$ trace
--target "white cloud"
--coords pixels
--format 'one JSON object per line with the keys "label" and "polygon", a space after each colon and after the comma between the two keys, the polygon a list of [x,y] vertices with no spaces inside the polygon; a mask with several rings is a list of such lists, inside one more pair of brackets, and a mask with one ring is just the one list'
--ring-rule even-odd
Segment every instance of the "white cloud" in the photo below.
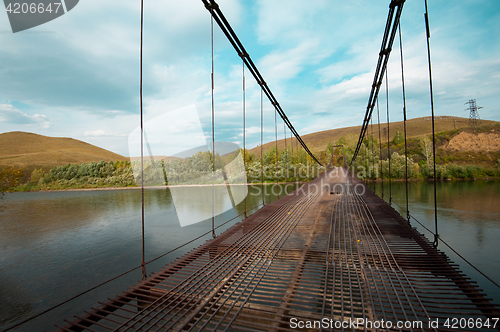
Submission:
{"label": "white cloud", "polygon": [[[171,156],[184,151],[201,146],[206,145],[204,133],[198,116],[198,112],[195,105],[191,105],[177,110],[170,111],[149,120],[144,123],[145,136],[150,144],[153,155],[160,155]],[[140,155],[141,143],[141,131],[140,127],[136,127],[131,133],[128,138],[129,152],[129,156],[136,156]]]}
{"label": "white cloud", "polygon": [[329,2],[325,0],[321,0],[310,2],[306,4],[302,1],[298,0],[290,0],[285,3],[279,0],[261,0],[257,2],[259,14],[258,19],[258,38],[263,43],[274,43],[278,40],[283,40],[288,41],[297,39],[302,40],[315,35],[314,30],[314,24],[318,14],[329,9]]}
{"label": "white cloud", "polygon": [[[128,142],[122,137],[139,124],[139,75],[140,7],[135,0],[110,0],[103,3],[93,0],[86,0],[65,16],[32,30],[54,32],[45,34],[39,33],[0,34],[2,65],[0,71],[0,130],[23,130],[28,125],[46,135],[59,136],[76,135],[126,155]],[[359,125],[363,119],[388,11],[388,4],[367,0],[339,1],[317,0],[306,4],[302,1],[260,0],[255,2],[228,0],[219,0],[220,6],[291,121],[301,134],[346,125]],[[210,44],[210,15],[199,0],[145,2],[144,67],[144,109],[146,121],[172,110],[195,104],[205,136],[211,133]],[[485,117],[499,119],[498,90],[500,84],[499,35],[500,19],[497,5],[485,2],[482,6],[473,6],[470,2],[458,1],[452,4],[430,3],[431,16],[433,68],[436,111],[439,115],[465,115],[463,102],[476,97]],[[216,25],[215,32],[215,114],[217,139],[226,140],[241,133],[242,119],[241,61]],[[411,117],[428,115],[429,106],[426,44],[421,3],[406,2],[402,18],[408,110]],[[260,126],[260,89],[246,70],[246,116],[249,139],[260,138],[256,131]],[[395,110],[394,119],[398,117],[401,101],[401,79],[398,44],[396,39],[389,68],[391,108]],[[264,96],[265,141],[274,139],[274,115],[272,107]],[[0,19],[0,29],[8,30],[8,22]],[[31,106],[16,108],[16,102]]]}
{"label": "white cloud", "polygon": [[84,136],[95,136],[99,137],[101,136],[105,136],[106,134],[104,130],[95,130],[91,131],[86,131],[84,132]]}
{"label": "white cloud", "polygon": [[96,137],[100,138],[109,137],[126,137],[127,135],[121,132],[105,132],[107,131],[100,129],[96,129],[98,130],[92,130],[84,131],[84,134],[82,134],[86,137]]}
{"label": "white cloud", "polygon": [[315,63],[326,55],[320,53],[320,41],[316,39],[311,39],[303,42],[295,48],[284,51],[275,51],[265,56],[260,60],[259,64],[265,74],[266,80],[271,81],[283,80],[295,78],[306,66]]}
{"label": "white cloud", "polygon": [[251,126],[246,128],[246,133],[251,135],[252,134],[260,133],[261,128],[256,126]]}
{"label": "white cloud", "polygon": [[33,125],[37,124],[46,129],[51,126],[50,122],[47,116],[40,114],[29,115],[17,109],[9,104],[0,104],[0,122],[2,122],[20,125]]}

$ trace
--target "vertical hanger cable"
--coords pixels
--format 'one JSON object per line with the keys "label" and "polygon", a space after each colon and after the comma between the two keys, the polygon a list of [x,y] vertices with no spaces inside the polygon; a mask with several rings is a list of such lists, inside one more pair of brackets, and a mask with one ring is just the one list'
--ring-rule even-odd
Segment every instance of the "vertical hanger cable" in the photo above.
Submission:
{"label": "vertical hanger cable", "polygon": [[286,130],[286,124],[284,121],[283,126],[284,131],[285,151],[285,182],[287,181],[288,175],[288,157],[287,144],[286,139],[287,141]]}
{"label": "vertical hanger cable", "polygon": [[382,148],[381,129],[380,120],[379,101],[377,97],[377,117],[378,121],[379,141],[379,163],[381,182],[381,198],[384,199],[384,180],[382,168]]}
{"label": "vertical hanger cable", "polygon": [[264,206],[265,204],[265,195],[264,191],[265,191],[264,181],[264,177],[263,158],[263,91],[261,87],[261,143],[260,147],[261,161],[261,172],[262,200]]}
{"label": "vertical hanger cable", "polygon": [[[278,182],[278,178],[276,174],[277,174],[278,164],[278,145],[277,143],[278,139],[277,120],[277,111],[275,107],[275,150],[275,170],[274,174],[276,183],[277,186]],[[279,194],[278,197],[279,199]]]}
{"label": "vertical hanger cable", "polygon": [[[245,95],[245,65],[244,60],[243,58],[242,75],[243,97],[243,164],[245,175],[246,175],[246,125],[245,121],[246,122]],[[244,213],[245,219],[247,216],[247,195],[245,195],[244,202]],[[244,188],[245,188],[244,192],[246,193],[247,189],[248,189],[247,185],[246,176],[244,178],[245,179]]]}
{"label": "vertical hanger cable", "polygon": [[388,75],[388,71],[386,71],[386,95],[387,117],[387,142],[388,164],[388,170],[389,192],[389,205],[393,204],[392,203],[392,191],[391,170],[391,163],[390,142],[390,127],[389,106],[389,92]]}
{"label": "vertical hanger cable", "polygon": [[[372,172],[374,172],[374,143],[373,138],[374,140],[373,127],[373,117],[371,117],[371,135],[370,139],[371,147],[371,153],[370,157],[372,162],[372,167],[370,173],[370,178],[374,179]],[[375,192],[375,181],[372,181],[372,187]]]}
{"label": "vertical hanger cable", "polygon": [[432,72],[431,60],[430,43],[430,29],[428,15],[428,11],[427,0],[425,0],[425,11],[424,15],[426,27],[427,45],[428,64],[429,72],[430,98],[431,103],[432,125],[433,151],[433,169],[434,191],[434,218],[435,223],[434,246],[437,247],[439,238],[438,227],[437,204],[437,185],[436,162],[436,150],[435,145],[436,141],[435,136],[435,125],[434,104],[433,95]]}
{"label": "vertical hanger cable", "polygon": [[407,119],[406,100],[405,88],[404,71],[404,65],[403,48],[401,32],[401,24],[399,23],[398,27],[400,47],[401,72],[402,84],[403,109],[404,138],[405,150],[405,186],[406,196],[405,194],[406,202],[406,218],[408,223],[410,223],[409,202],[408,193],[409,195],[408,184],[408,159],[407,136],[407,128],[406,123]]}
{"label": "vertical hanger cable", "polygon": [[215,229],[215,171],[216,173],[215,164],[215,159],[216,155],[215,148],[215,123],[214,100],[214,35],[213,12],[213,8],[211,8],[211,70],[211,108],[212,142],[212,238],[216,238]]}
{"label": "vertical hanger cable", "polygon": [[145,208],[144,185],[144,131],[143,108],[143,45],[144,23],[144,7],[143,0],[141,0],[141,33],[140,56],[140,114],[141,136],[141,195],[142,207],[141,214],[142,236],[142,279],[144,280],[147,276],[145,262]]}

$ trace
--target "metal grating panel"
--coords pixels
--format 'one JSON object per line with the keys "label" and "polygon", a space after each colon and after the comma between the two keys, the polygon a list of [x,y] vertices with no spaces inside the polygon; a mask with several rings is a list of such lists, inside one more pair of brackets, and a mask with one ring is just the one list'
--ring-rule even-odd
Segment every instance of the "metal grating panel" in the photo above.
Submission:
{"label": "metal grating panel", "polygon": [[288,331],[296,331],[290,320],[318,323],[324,319],[339,323],[363,319],[371,322],[382,321],[422,322],[422,327],[401,328],[406,331],[447,330],[442,326],[437,329],[426,327],[430,320],[452,317],[490,318],[499,316],[499,311],[474,284],[470,282],[444,254],[434,249],[424,237],[413,229],[390,207],[368,190],[363,195],[347,190],[342,193],[307,191],[320,182],[322,187],[340,183],[359,184],[356,179],[322,176],[301,190],[267,206],[227,231],[218,238],[196,249],[171,264],[150,278],[65,326],[60,331]]}

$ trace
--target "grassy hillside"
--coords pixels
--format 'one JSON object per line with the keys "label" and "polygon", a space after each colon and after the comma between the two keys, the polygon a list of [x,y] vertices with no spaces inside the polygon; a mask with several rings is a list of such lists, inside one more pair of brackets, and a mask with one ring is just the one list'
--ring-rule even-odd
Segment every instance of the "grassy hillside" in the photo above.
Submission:
{"label": "grassy hillside", "polygon": [[[302,137],[305,143],[314,151],[318,152],[326,150],[327,144],[336,142],[339,138],[351,135],[358,137],[362,126],[356,126],[329,130],[304,135]],[[421,137],[432,133],[431,122],[431,117],[424,117],[407,120],[407,137],[412,138]],[[435,129],[436,133],[446,131],[451,131],[457,129],[468,127],[469,122],[468,118],[464,118],[447,116],[440,116],[435,118]],[[390,140],[394,139],[396,132],[403,132],[403,121],[399,122],[391,122],[389,132]],[[383,143],[387,141],[387,123],[381,123],[381,134]],[[265,151],[275,146],[275,141],[263,144],[263,150]],[[478,126],[497,123],[496,121],[484,120],[479,120]],[[378,126],[374,121],[373,128],[374,137],[378,140]],[[278,141],[278,149],[283,149],[286,141],[282,139]],[[260,155],[260,146],[249,151]],[[366,134],[371,134],[372,129],[370,125]],[[290,146],[292,139],[288,138],[286,144]],[[293,138],[293,146],[295,148],[297,141]]]}
{"label": "grassy hillside", "polygon": [[[24,132],[11,132],[0,134],[0,166],[16,166],[26,168],[33,166],[47,170],[54,167],[69,164],[80,164],[92,162],[107,161],[117,161],[130,160],[128,158],[90,144],[75,139],[50,137]],[[329,143],[334,143],[342,137],[352,136],[357,137],[362,126],[356,126],[318,132],[301,136],[307,145],[315,152],[325,151]],[[407,132],[409,138],[416,138],[431,134],[431,124],[430,117],[407,120]],[[468,119],[464,118],[445,116],[436,117],[436,133],[468,127]],[[403,122],[392,122],[390,126],[390,139],[393,140],[396,133],[403,132]],[[382,141],[387,142],[387,133],[386,124],[382,123]],[[264,152],[275,146],[275,141],[263,145]],[[495,124],[497,121],[480,120],[479,125]],[[378,124],[373,124],[374,137],[378,140]],[[282,138],[278,143],[278,147],[281,151],[286,144]],[[287,142],[288,148],[293,140],[293,146],[297,146],[297,140],[288,138]],[[260,146],[250,150],[251,153],[260,154]],[[368,127],[368,135],[373,128]]]}
{"label": "grassy hillside", "polygon": [[9,132],[0,134],[0,166],[16,166],[26,168],[32,168],[29,166],[36,166],[47,170],[56,166],[66,165],[67,163],[76,164],[104,161],[123,161],[128,160],[128,158],[90,144],[71,138],[63,138],[49,137],[31,133],[23,132]]}
{"label": "grassy hillside", "polygon": [[[4,189],[27,190],[135,186],[136,182],[129,159],[81,141],[67,138],[54,138],[22,132],[0,134],[0,170],[5,173]],[[469,179],[489,177],[500,177],[500,122],[483,120],[476,126],[470,128],[466,118],[440,117],[436,119],[436,149],[437,174],[440,179]],[[357,176],[374,179],[381,176],[399,179],[404,177],[405,161],[405,143],[403,137],[403,122],[391,123],[389,138],[386,130],[381,131],[382,144],[379,145],[378,125],[370,128],[355,163],[355,172],[364,169],[369,171]],[[315,165],[302,149],[291,151],[288,138],[288,151],[284,150],[284,140],[278,141],[279,153],[274,149],[276,142],[266,143],[261,162],[259,146],[245,155],[247,181],[296,181],[297,171],[307,169],[306,174],[315,174]],[[205,171],[210,168],[211,158],[208,152],[199,152],[193,156],[184,158],[161,156],[145,157],[145,169],[154,163],[163,168],[163,172],[146,172],[144,181],[152,185],[163,184],[169,169],[175,176],[167,181],[174,183],[177,178],[193,184],[207,178],[211,181],[212,177]],[[433,177],[431,142],[431,122],[429,118],[418,118],[407,121],[408,174],[411,178],[420,179]],[[329,164],[333,152],[335,156],[334,164],[339,165],[343,161],[338,151],[332,151],[332,144],[343,144],[348,162],[352,158],[360,130],[359,126],[325,131],[302,136],[323,165]],[[219,156],[221,165],[227,164],[231,155]],[[389,156],[391,160],[391,173],[388,172]],[[10,168],[1,166],[16,166]]]}

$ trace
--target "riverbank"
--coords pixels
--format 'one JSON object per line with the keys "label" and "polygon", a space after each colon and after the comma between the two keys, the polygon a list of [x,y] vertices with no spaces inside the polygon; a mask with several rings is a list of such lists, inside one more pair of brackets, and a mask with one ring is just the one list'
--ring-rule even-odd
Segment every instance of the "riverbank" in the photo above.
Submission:
{"label": "riverbank", "polygon": [[[0,282],[2,286],[0,309],[0,331],[12,324],[40,312],[94,286],[136,267],[141,261],[142,238],[141,233],[141,190],[97,190],[93,191],[22,192],[6,196],[0,203],[8,206],[0,215],[2,226],[0,230],[0,242],[4,248],[0,262]],[[211,188],[180,188],[175,193],[175,202],[171,190],[145,190],[145,249],[147,260],[167,253],[209,231],[208,235],[147,265],[147,273],[158,272],[160,268],[211,238],[211,219],[181,227],[178,216],[199,220],[200,215],[212,214]],[[24,327],[22,331],[50,331],[57,317],[69,317],[67,313],[75,310],[83,312],[90,298],[105,299],[110,292],[116,294],[141,278],[140,270],[112,281],[106,289],[97,289],[55,310],[44,318]],[[229,195],[215,195],[215,207],[230,208],[215,216],[216,236],[226,229],[243,219],[244,205],[240,204],[233,209]],[[256,209],[262,204],[262,193],[257,186],[250,186],[246,202],[247,212]],[[279,197],[270,190],[272,186],[265,186],[265,205],[269,204]],[[296,189],[290,185],[282,191],[288,193]],[[234,218],[229,224],[221,225]]]}
{"label": "riverbank", "polygon": [[[487,180],[485,181],[494,180],[500,180],[500,177],[487,177],[483,178],[453,178],[437,179],[438,182],[455,182],[470,181],[474,181]],[[409,178],[408,181],[411,182],[433,182],[433,178],[417,179],[413,178]],[[377,183],[387,182],[390,180],[388,179],[365,179],[364,182]],[[391,182],[403,182],[406,180],[404,179],[390,179]]]}
{"label": "riverbank", "polygon": [[[93,286],[139,265],[141,261],[141,190],[99,190],[88,192],[77,190],[73,192],[35,192],[4,197],[8,208],[2,213],[3,223],[0,232],[0,241],[7,249],[3,253],[0,265],[0,284],[4,285],[7,292],[0,307],[0,319],[12,325],[19,317],[26,318]],[[498,216],[500,212],[500,182],[488,181],[441,181],[437,187],[440,234],[444,240],[490,277],[500,276],[499,260],[495,255],[499,250],[500,225]],[[146,211],[145,244],[147,257],[156,257],[210,230],[212,220],[180,228],[176,212],[194,216],[205,209],[211,212],[211,199],[203,201],[210,189],[198,190],[192,188],[179,193],[180,200],[174,202],[168,190],[149,190],[145,191]],[[409,185],[409,200],[411,214],[431,230],[434,226],[433,201],[433,183],[426,181],[411,181]],[[451,253],[446,253],[492,297],[499,303],[500,293],[472,269]],[[50,329],[57,316],[71,317],[62,306],[59,311],[45,320],[47,324],[37,321],[24,330],[31,331]],[[392,184],[392,200],[404,207],[406,196],[405,183],[399,181]],[[187,249],[176,252],[147,266],[148,273],[156,271],[185,253]],[[115,294],[141,278],[140,272],[114,280]],[[218,225],[244,212],[241,205],[215,219]],[[256,190],[248,194],[247,209],[255,207],[262,203],[262,195]],[[74,301],[66,307],[71,315],[76,310],[84,311],[87,299]],[[96,290],[89,295],[99,299],[109,296],[109,291]],[[265,198],[267,206],[272,200],[273,193],[267,189]],[[194,244],[190,248],[203,244],[206,239],[211,238],[210,234]],[[389,186],[384,185],[384,197],[389,197]],[[140,187],[130,187],[122,189],[140,189]],[[189,204],[195,200],[201,204]],[[376,192],[382,191],[379,184]]]}
{"label": "riverbank", "polygon": [[[84,188],[78,188],[56,189],[48,189],[18,190],[14,190],[8,191],[8,193],[21,192],[62,192],[85,191],[95,191],[118,190],[140,190],[143,188],[140,186],[128,187],[106,187]],[[156,189],[179,188],[205,187],[209,187],[213,186],[217,187],[234,186],[242,186],[246,184],[240,183],[236,183],[234,184],[205,184],[183,185],[173,185],[151,186],[144,186],[144,189]],[[308,182],[304,181],[296,181],[292,182],[276,182],[254,183],[246,183],[247,186],[256,185],[286,185],[291,184],[298,185],[302,185]]]}

